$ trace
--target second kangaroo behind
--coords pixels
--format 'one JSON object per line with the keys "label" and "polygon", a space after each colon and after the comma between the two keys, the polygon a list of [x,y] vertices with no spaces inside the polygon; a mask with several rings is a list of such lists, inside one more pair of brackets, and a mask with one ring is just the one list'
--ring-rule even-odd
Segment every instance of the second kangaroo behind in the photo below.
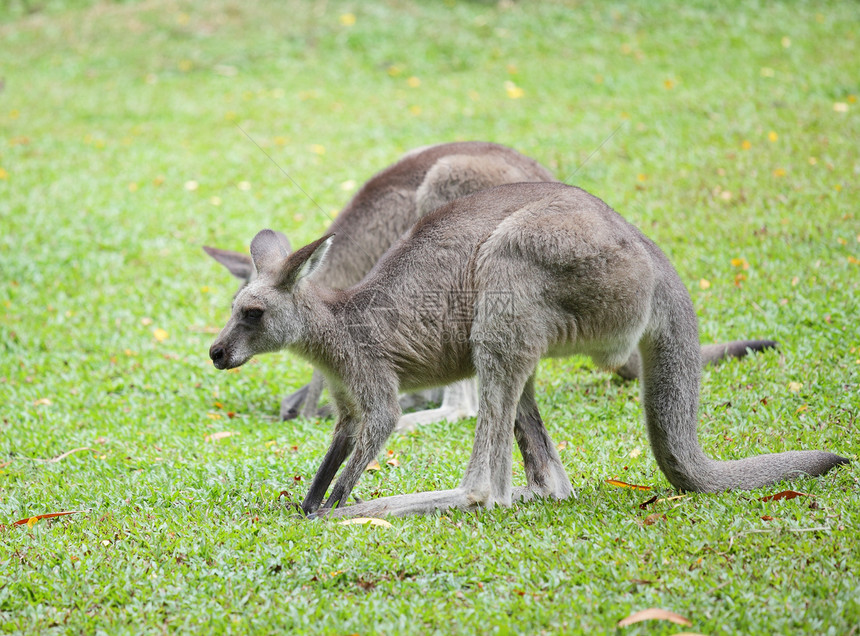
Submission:
{"label": "second kangaroo behind", "polygon": [[[577,188],[555,183],[521,183],[499,187],[460,199],[429,214],[392,247],[360,283],[344,291],[316,285],[312,274],[324,262],[330,236],[288,255],[274,232],[263,230],[252,240],[251,251],[258,277],[236,295],[231,317],[211,347],[210,355],[217,369],[235,368],[259,353],[287,348],[322,370],[330,384],[338,414],[333,440],[301,506],[307,514],[322,509],[334,515],[401,515],[456,508],[493,507],[536,495],[566,499],[573,490],[534,399],[534,376],[540,358],[587,354],[601,367],[614,368],[624,364],[637,346],[642,363],[642,403],[651,446],[659,467],[676,488],[698,492],[754,488],[801,475],[820,475],[848,459],[824,451],[793,451],[729,461],[713,460],[703,453],[696,433],[701,362],[696,315],[686,287],[660,249],[601,200]],[[459,487],[449,490],[388,497],[343,507],[368,463],[375,459],[400,418],[398,391],[450,383],[473,375],[479,379],[479,410],[472,454]],[[515,439],[524,458],[527,487],[512,489],[512,445]],[[327,499],[326,492],[343,461],[347,462]],[[435,302],[420,302],[431,291]]]}

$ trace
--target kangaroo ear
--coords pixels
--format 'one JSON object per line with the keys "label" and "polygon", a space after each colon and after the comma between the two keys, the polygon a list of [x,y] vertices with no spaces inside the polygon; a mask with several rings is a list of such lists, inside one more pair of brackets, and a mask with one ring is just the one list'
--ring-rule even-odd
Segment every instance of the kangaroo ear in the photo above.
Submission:
{"label": "kangaroo ear", "polygon": [[277,271],[280,265],[288,255],[287,249],[289,244],[286,237],[269,229],[266,229],[259,232],[254,238],[251,243],[250,250],[253,264],[258,274],[271,271]]}
{"label": "kangaroo ear", "polygon": [[225,267],[235,277],[246,283],[249,281],[254,272],[254,266],[252,260],[248,255],[240,253],[211,247],[207,246],[203,246],[203,250],[214,259]]}
{"label": "kangaroo ear", "polygon": [[334,234],[329,234],[299,249],[284,261],[278,276],[277,286],[286,291],[291,291],[298,282],[314,273],[324,261],[327,252],[331,244]]}
{"label": "kangaroo ear", "polygon": [[275,230],[275,234],[279,241],[282,247],[283,247],[287,254],[291,253],[292,251],[291,245],[289,239],[281,232]]}

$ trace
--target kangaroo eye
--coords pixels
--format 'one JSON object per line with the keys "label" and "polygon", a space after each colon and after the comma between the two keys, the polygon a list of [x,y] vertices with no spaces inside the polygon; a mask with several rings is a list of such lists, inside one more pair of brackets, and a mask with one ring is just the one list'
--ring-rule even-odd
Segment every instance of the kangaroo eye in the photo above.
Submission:
{"label": "kangaroo eye", "polygon": [[250,308],[245,310],[244,315],[245,319],[251,322],[258,322],[261,318],[264,312],[264,310],[260,308]]}

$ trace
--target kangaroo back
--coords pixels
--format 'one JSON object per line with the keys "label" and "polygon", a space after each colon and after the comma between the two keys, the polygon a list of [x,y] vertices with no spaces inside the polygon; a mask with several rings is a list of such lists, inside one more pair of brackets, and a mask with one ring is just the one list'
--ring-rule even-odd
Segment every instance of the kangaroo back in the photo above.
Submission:
{"label": "kangaroo back", "polygon": [[334,288],[346,288],[359,282],[390,247],[421,218],[438,207],[463,196],[506,183],[555,180],[553,175],[539,163],[507,147],[491,143],[470,141],[439,144],[408,153],[397,162],[373,176],[353,197],[328,229],[334,236],[329,258],[314,278],[323,285]]}

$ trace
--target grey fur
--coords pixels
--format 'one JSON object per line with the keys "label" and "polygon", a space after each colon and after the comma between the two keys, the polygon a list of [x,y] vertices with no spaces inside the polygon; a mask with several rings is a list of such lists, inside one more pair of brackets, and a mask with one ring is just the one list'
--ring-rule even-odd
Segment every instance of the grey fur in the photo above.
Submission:
{"label": "grey fur", "polygon": [[[329,238],[320,239],[273,266],[271,230],[263,230],[251,243],[259,276],[236,295],[232,316],[209,350],[217,369],[238,367],[255,354],[286,347],[324,371],[339,412],[332,443],[301,507],[308,513],[343,515],[403,515],[455,508],[493,507],[537,495],[564,499],[573,492],[534,402],[533,377],[540,358],[584,354],[604,368],[618,368],[638,345],[642,368],[642,400],[650,442],[658,465],[675,488],[700,492],[755,488],[800,475],[820,475],[849,460],[824,451],[787,452],[732,461],[716,461],[703,454],[696,432],[701,359],[695,311],[685,286],[658,247],[599,199],[575,187],[554,183],[520,183],[498,187],[456,200],[424,217],[380,259],[363,281],[346,290],[333,290],[315,282],[311,256]],[[474,447],[460,487],[446,491],[387,497],[343,508],[367,464],[377,456],[399,419],[398,391],[445,384],[476,375],[481,390]],[[511,485],[512,443],[518,441],[525,463],[528,487],[515,491]],[[372,343],[355,327],[377,317]],[[416,305],[431,290],[454,301]],[[323,500],[339,466],[346,463],[324,505]]]}
{"label": "grey fur", "polygon": [[[366,183],[339,214],[330,229],[334,236],[329,255],[315,275],[316,282],[327,287],[345,289],[359,282],[397,239],[421,218],[438,207],[463,196],[498,185],[517,182],[550,182],[555,180],[552,174],[542,165],[510,148],[486,142],[456,142],[423,147],[408,152],[399,161],[378,173]],[[442,397],[437,391],[428,400],[443,403],[439,409],[405,414],[398,424],[398,430],[407,430],[419,425],[446,419],[451,421],[476,414],[477,389],[473,380],[447,391]],[[318,404],[323,388],[323,377],[316,369],[311,382],[281,402],[281,419],[290,419],[297,416],[316,417],[321,414]],[[710,345],[702,348],[702,363],[709,364],[729,356],[742,357],[748,350],[756,351],[775,346],[772,340],[759,340]],[[207,253],[240,279],[240,289],[255,277],[253,263],[248,255],[204,246]],[[616,370],[624,379],[635,379],[639,372],[638,355],[634,352],[628,362]],[[289,252],[289,244],[284,235],[277,234]],[[422,400],[413,400],[412,405],[420,405]]]}

